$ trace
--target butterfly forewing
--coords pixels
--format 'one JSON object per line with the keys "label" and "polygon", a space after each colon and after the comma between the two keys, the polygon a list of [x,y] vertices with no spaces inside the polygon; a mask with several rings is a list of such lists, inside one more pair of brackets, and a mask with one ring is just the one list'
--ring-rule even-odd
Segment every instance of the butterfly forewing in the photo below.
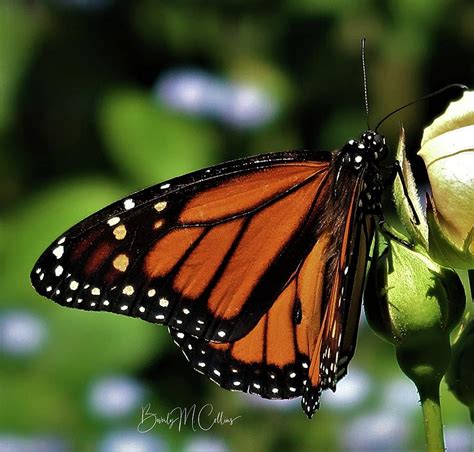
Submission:
{"label": "butterfly forewing", "polygon": [[245,159],[205,170],[146,189],[114,204],[81,222],[58,239],[38,260],[31,277],[37,291],[63,305],[89,310],[106,310],[137,317],[151,322],[167,324],[194,336],[219,341],[235,339],[247,333],[272,304],[305,252],[300,245],[310,232],[307,224],[328,174],[331,158],[329,153],[288,152]]}

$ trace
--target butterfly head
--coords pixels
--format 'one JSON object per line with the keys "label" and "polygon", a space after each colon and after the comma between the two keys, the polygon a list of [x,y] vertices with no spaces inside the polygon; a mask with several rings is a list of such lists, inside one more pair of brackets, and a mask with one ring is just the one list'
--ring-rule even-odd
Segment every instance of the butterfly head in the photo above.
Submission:
{"label": "butterfly head", "polygon": [[370,130],[363,133],[360,140],[372,155],[374,160],[381,160],[385,158],[388,153],[388,149],[385,137],[381,134]]}
{"label": "butterfly head", "polygon": [[382,135],[369,129],[368,131],[364,132],[358,140],[351,140],[347,143],[353,164],[355,170],[359,170],[365,163],[370,162],[376,163],[377,161],[382,160],[388,155],[388,149],[385,137]]}

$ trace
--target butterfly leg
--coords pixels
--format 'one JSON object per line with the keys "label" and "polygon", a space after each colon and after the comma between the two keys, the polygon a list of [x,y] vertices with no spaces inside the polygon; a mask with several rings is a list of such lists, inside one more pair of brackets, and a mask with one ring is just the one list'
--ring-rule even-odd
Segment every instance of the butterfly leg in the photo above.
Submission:
{"label": "butterfly leg", "polygon": [[378,226],[381,232],[383,233],[391,239],[394,240],[408,248],[411,249],[414,247],[414,243],[408,242],[409,241],[403,239],[390,230],[387,225],[382,215],[380,218],[379,216]]}
{"label": "butterfly leg", "polygon": [[390,183],[393,183],[398,174],[402,187],[403,193],[407,200],[409,206],[412,212],[413,220],[414,225],[419,225],[420,221],[412,201],[409,195],[404,176],[399,161],[395,160],[393,164],[390,176]]}

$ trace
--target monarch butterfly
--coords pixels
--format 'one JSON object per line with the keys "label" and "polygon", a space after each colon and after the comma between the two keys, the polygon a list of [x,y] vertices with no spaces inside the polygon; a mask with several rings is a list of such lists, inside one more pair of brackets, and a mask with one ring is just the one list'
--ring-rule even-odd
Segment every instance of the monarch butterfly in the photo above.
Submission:
{"label": "monarch butterfly", "polygon": [[168,326],[172,337],[195,369],[226,389],[254,393],[268,399],[284,399],[302,396],[302,406],[309,419],[318,408],[321,392],[328,387],[335,391],[336,383],[346,374],[348,364],[354,354],[366,268],[376,218],[383,222],[381,199],[384,186],[379,164],[388,153],[385,137],[377,132],[378,125],[336,151],[295,151],[267,154],[235,160],[179,177],[143,190],[114,203],[85,219],[59,237],[41,256],[31,272],[31,282],[39,293],[64,306],[93,311],[109,311]]}
{"label": "monarch butterfly", "polygon": [[303,408],[310,418],[318,406],[321,389],[334,386],[344,374],[354,351],[368,249],[373,233],[373,215],[380,214],[383,183],[376,163],[388,152],[382,135],[368,131],[358,140],[352,140],[336,153],[301,151],[267,154],[233,161],[192,173],[146,189],[113,204],[79,223],[54,242],[39,259],[31,274],[32,283],[38,292],[62,305],[87,310],[106,310],[169,326],[170,333],[194,367],[225,388],[252,392],[267,398],[288,398],[303,395]]}

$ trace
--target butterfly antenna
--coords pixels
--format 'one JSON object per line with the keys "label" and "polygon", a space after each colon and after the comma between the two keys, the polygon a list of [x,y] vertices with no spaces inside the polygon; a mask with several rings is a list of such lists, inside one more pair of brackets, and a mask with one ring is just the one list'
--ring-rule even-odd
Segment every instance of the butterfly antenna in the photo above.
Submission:
{"label": "butterfly antenna", "polygon": [[425,100],[438,95],[450,89],[454,88],[458,88],[464,91],[470,89],[466,86],[461,84],[450,84],[434,92],[428,94],[416,100],[410,102],[400,107],[388,114],[380,120],[375,128],[375,133],[384,121],[385,122],[389,118],[400,111],[414,104]]}
{"label": "butterfly antenna", "polygon": [[366,62],[365,51],[366,39],[364,36],[361,40],[361,59],[362,67],[363,81],[364,97],[366,113],[367,123],[368,130],[370,130],[369,117],[369,113],[368,90],[367,79],[366,66]]}

